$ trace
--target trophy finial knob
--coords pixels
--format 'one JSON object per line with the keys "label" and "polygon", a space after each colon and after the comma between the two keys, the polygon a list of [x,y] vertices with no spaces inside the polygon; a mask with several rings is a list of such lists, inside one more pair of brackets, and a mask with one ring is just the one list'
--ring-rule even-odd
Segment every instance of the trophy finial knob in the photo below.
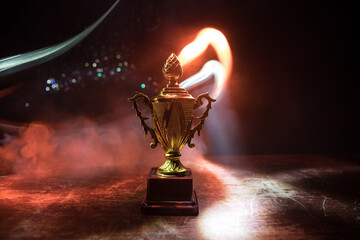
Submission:
{"label": "trophy finial knob", "polygon": [[179,60],[175,54],[173,52],[167,59],[162,69],[162,71],[164,74],[165,78],[171,81],[172,80],[176,80],[181,76],[183,72],[181,64]]}

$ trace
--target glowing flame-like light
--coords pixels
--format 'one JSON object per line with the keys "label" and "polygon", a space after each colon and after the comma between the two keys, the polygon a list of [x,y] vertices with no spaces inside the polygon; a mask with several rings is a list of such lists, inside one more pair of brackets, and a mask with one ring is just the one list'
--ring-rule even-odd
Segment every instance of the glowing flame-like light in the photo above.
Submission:
{"label": "glowing flame-like light", "polygon": [[206,63],[200,72],[187,79],[180,84],[180,86],[185,88],[189,88],[207,79],[212,75],[216,76],[215,77],[215,84],[216,84],[214,92],[212,94],[214,98],[218,97],[221,91],[229,77],[232,69],[232,56],[231,52],[230,47],[226,38],[223,33],[216,29],[212,28],[203,28],[198,34],[194,41],[189,44],[183,48],[179,55],[179,59],[183,66],[192,61],[202,54],[207,48],[210,44],[214,48],[220,62],[216,61],[210,61]]}

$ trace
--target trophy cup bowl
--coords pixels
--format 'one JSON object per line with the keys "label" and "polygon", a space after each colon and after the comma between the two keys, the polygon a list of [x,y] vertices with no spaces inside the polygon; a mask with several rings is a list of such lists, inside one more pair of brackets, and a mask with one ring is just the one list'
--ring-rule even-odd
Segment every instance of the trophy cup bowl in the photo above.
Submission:
{"label": "trophy cup bowl", "polygon": [[[167,182],[171,182],[170,178],[175,178],[181,180],[182,176],[184,181],[191,180],[191,195],[193,192],[191,171],[183,166],[180,160],[180,152],[187,143],[191,149],[195,146],[191,141],[197,131],[200,136],[200,132],[211,107],[211,103],[216,101],[210,97],[208,93],[200,94],[196,99],[189,94],[185,89],[179,87],[177,80],[182,74],[182,67],[176,55],[172,53],[167,60],[162,70],[165,77],[169,82],[166,87],[162,90],[160,94],[152,98],[142,93],[136,92],[136,95],[128,100],[133,103],[133,107],[136,111],[136,115],[140,118],[140,121],[146,136],[149,132],[154,141],[150,146],[154,149],[159,143],[164,150],[166,162],[154,171],[158,177],[164,177],[168,178]],[[194,110],[203,104],[202,99],[206,99],[208,102],[206,109],[201,116],[197,117],[199,121],[193,129],[192,126],[194,115]],[[150,109],[152,117],[153,128],[147,125],[145,121],[150,118],[144,116],[140,110],[137,100],[142,98],[142,104],[146,107]],[[153,193],[148,189],[152,179],[156,178],[156,176],[149,176],[148,181],[148,186],[147,197]],[[150,175],[155,173],[150,172]],[[169,189],[168,185],[166,188]]]}

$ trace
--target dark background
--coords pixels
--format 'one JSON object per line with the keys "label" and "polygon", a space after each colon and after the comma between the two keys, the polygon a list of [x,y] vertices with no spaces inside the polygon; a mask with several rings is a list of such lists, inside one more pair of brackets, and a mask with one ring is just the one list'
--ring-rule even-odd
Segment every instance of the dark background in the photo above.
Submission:
{"label": "dark background", "polygon": [[[127,1],[123,0],[101,25],[78,45],[58,58],[24,71],[0,78],[0,90],[19,84],[20,88],[0,100],[0,119],[18,123],[40,121],[52,123],[75,116],[84,116],[94,119],[109,119],[127,115],[131,110],[126,100],[137,89],[154,96],[165,84],[159,70],[167,56],[172,52],[177,53],[194,38],[197,31],[204,27],[213,27],[222,31],[228,39],[234,58],[233,73],[228,86],[228,93],[240,126],[238,136],[233,139],[235,147],[226,154],[270,154],[275,153],[346,154],[359,153],[359,80],[355,57],[357,50],[354,35],[359,28],[355,5],[341,1],[167,1]],[[0,19],[2,24],[0,42],[0,58],[6,57],[58,43],[74,36],[101,16],[115,2],[110,0],[100,1],[9,1],[0,10]],[[124,59],[134,64],[135,68],[123,73],[125,78],[109,77],[101,82],[87,76],[84,62],[90,62],[99,56],[112,55],[121,52]],[[60,78],[61,73],[70,74],[73,69],[78,69],[83,80],[80,85],[74,86],[67,92],[45,92],[46,81],[49,77]],[[150,76],[156,84],[142,90],[138,86]],[[209,49],[207,56],[211,57],[215,54]],[[24,107],[24,103],[29,103],[30,107]]]}

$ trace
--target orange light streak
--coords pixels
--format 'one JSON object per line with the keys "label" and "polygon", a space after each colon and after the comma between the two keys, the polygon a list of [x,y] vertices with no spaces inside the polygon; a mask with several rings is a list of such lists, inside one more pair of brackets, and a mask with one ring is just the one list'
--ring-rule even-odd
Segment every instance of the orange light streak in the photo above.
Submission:
{"label": "orange light streak", "polygon": [[[228,42],[226,38],[222,32],[216,29],[212,28],[204,28],[199,32],[194,41],[185,46],[179,55],[179,59],[183,66],[189,63],[201,55],[208,47],[210,45],[213,47],[218,57],[221,64],[222,69],[216,68],[208,68],[208,73],[212,72],[212,73],[222,77],[215,78],[216,84],[215,91],[211,94],[215,97],[219,96],[222,89],[229,78],[232,70],[232,56],[230,47]],[[187,88],[199,82],[199,79],[192,78],[191,83],[187,82]],[[200,74],[199,77],[205,75],[207,74]],[[206,79],[202,79],[201,81]]]}

